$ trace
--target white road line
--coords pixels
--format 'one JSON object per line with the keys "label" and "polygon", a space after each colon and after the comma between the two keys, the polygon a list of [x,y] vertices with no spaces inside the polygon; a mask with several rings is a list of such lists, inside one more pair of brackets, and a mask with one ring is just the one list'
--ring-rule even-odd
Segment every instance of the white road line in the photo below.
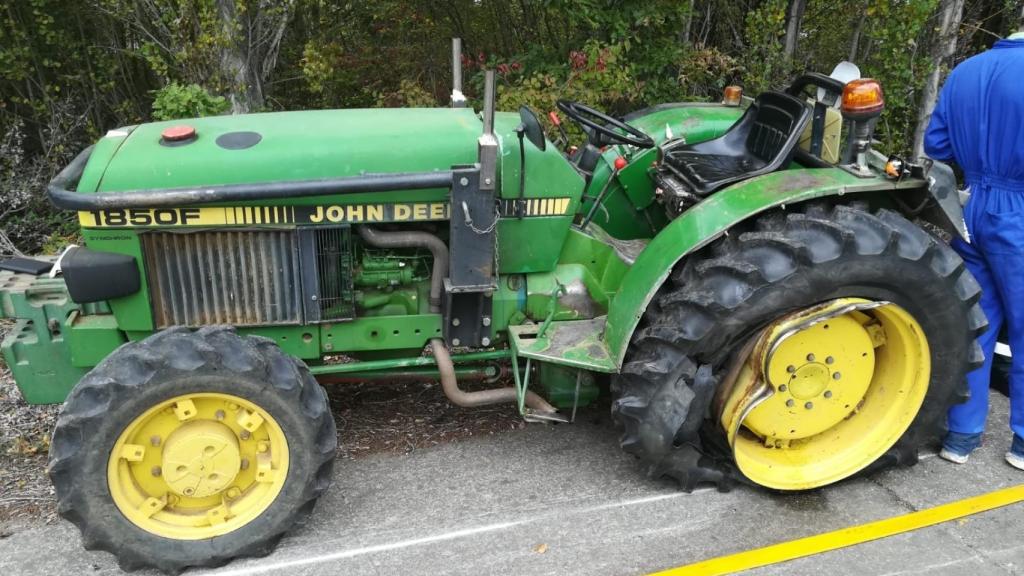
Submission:
{"label": "white road line", "polygon": [[211,572],[220,576],[243,576],[316,564],[349,558],[362,555],[410,547],[471,536],[477,534],[505,530],[530,521],[529,520],[494,524],[473,528],[444,533],[433,536],[419,538],[347,550],[316,556],[283,561],[268,564],[264,562],[254,566],[246,566],[228,570]]}
{"label": "white road line", "polygon": [[[318,564],[370,554],[458,539],[485,533],[500,531],[558,516],[585,514],[610,509],[646,504],[689,495],[683,491],[658,494],[627,500],[607,503],[565,512],[540,514],[523,520],[493,524],[443,533],[435,535],[358,548],[270,563],[262,562],[256,565],[209,572],[218,576],[245,576]],[[695,490],[694,493],[705,491]]]}

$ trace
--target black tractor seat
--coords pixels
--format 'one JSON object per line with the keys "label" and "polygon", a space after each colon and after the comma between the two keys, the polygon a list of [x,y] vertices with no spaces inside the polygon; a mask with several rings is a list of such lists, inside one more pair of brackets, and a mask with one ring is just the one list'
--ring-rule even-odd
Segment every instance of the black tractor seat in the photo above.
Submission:
{"label": "black tractor seat", "polygon": [[701,196],[706,196],[734,182],[776,170],[788,163],[800,138],[811,118],[811,108],[798,98],[781,92],[769,91],[759,95],[736,123],[723,136],[707,141],[690,145],[681,140],[667,144],[663,149],[663,164],[693,192]]}

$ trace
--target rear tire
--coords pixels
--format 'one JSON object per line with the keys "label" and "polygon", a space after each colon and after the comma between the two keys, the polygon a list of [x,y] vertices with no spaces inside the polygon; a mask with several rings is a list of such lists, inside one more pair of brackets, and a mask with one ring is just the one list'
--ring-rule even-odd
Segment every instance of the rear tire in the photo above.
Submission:
{"label": "rear tire", "polygon": [[[271,340],[253,336],[240,336],[228,327],[206,327],[194,332],[180,327],[120,347],[81,380],[68,397],[54,432],[48,470],[57,493],[59,514],[79,527],[86,549],[111,552],[126,572],[148,566],[173,574],[192,566],[218,567],[239,556],[266,556],[291,526],[307,517],[329,484],[337,442],[335,427],[324,392],[302,362],[287,355]],[[142,482],[165,481],[170,488],[172,482],[167,459],[172,435],[153,436],[152,442],[137,440],[131,445],[144,448],[147,458],[163,458],[163,470],[148,459],[136,475],[140,481],[117,484],[115,470],[127,470],[125,459],[111,454],[115,446],[123,454],[125,434],[148,419],[163,418],[164,429],[174,425],[177,398],[195,398],[197,406],[211,397],[229,402],[213,416],[177,415],[184,422],[177,430],[199,424],[199,430],[174,446],[188,451],[190,441],[203,446],[218,433],[227,444],[237,443],[235,484],[249,477],[251,484],[213,492],[206,498],[232,506],[245,500],[269,480],[251,480],[264,469],[249,452],[277,451],[287,455],[285,476],[262,501],[226,533],[210,536],[215,523],[193,527],[152,522],[125,505],[126,497],[115,488],[128,484],[125,493],[138,499]],[[247,446],[262,436],[258,427],[251,434],[234,423],[239,404],[246,404],[267,417],[259,426],[285,443],[259,442],[265,446]],[[162,494],[148,495],[179,501],[191,501],[169,488]],[[175,514],[173,504],[151,515],[158,520],[160,513]],[[242,439],[234,440],[225,422],[230,422]],[[176,520],[187,519],[193,509],[177,513]],[[183,490],[198,497],[191,486]],[[146,477],[153,464],[151,478]]]}
{"label": "rear tire", "polygon": [[623,427],[622,448],[639,457],[650,476],[674,478],[687,492],[706,482],[727,490],[735,481],[750,482],[738,470],[724,435],[709,415],[711,402],[730,356],[754,334],[786,314],[837,298],[855,297],[892,302],[909,312],[922,327],[930,347],[931,380],[922,406],[902,438],[861,472],[916,463],[920,446],[944,435],[948,407],[967,399],[966,372],[980,365],[983,356],[975,339],[988,324],[977,302],[981,290],[952,249],[891,210],[882,210],[874,214],[859,206],[813,204],[796,213],[773,212],[757,218],[752,231],[725,236],[679,266],[651,304],[656,313],[645,314],[643,325],[635,332],[622,371],[613,380],[613,414]]}

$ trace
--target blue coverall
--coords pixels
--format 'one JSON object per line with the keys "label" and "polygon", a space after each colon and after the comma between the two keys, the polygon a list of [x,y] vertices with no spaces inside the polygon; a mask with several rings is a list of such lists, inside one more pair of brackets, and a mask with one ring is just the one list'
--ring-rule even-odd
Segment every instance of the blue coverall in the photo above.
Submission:
{"label": "blue coverall", "polygon": [[981,304],[991,327],[978,339],[986,357],[984,365],[967,376],[971,398],[964,404],[954,406],[949,413],[949,429],[960,435],[972,435],[967,446],[959,446],[968,452],[978,445],[988,411],[989,385],[996,339],[1002,326],[1006,326],[1013,358],[1010,374],[1011,410],[1010,424],[1015,436],[1014,449],[1024,440],[1024,40],[999,40],[992,49],[966,60],[952,71],[941,92],[925,136],[925,153],[940,162],[954,160],[963,170],[971,195],[963,212],[970,242],[955,238],[952,244],[982,288]]}

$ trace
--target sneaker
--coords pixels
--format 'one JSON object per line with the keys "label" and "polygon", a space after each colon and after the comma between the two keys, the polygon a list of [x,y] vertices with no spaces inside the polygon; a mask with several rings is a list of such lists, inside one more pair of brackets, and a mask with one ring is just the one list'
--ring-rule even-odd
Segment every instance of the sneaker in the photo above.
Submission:
{"label": "sneaker", "polygon": [[968,461],[970,453],[980,445],[981,441],[981,433],[974,434],[953,432],[951,431],[947,435],[943,443],[942,449],[938,455],[943,459],[958,464],[963,464]]}
{"label": "sneaker", "polygon": [[1013,440],[1012,446],[1010,451],[1006,453],[1005,457],[1007,462],[1012,466],[1020,470],[1024,470],[1024,439],[1015,434]]}
{"label": "sneaker", "polygon": [[[944,447],[939,453],[939,457],[947,461],[957,464],[965,464],[969,459],[969,454],[961,454],[948,449]],[[1009,459],[1011,453],[1007,453],[1007,458]]]}
{"label": "sneaker", "polygon": [[1008,463],[1015,468],[1020,470],[1024,470],[1024,455],[1018,454],[1011,451],[1006,453],[1005,458]]}

